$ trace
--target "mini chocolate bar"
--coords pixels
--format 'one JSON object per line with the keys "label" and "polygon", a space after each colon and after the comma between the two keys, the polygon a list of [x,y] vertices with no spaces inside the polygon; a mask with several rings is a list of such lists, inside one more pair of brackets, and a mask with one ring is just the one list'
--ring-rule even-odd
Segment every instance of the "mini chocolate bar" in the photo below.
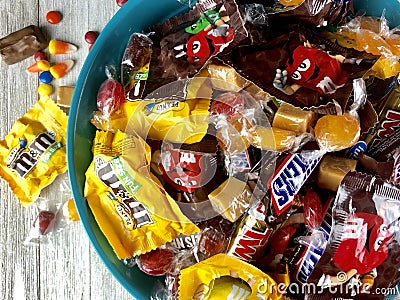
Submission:
{"label": "mini chocolate bar", "polygon": [[274,227],[268,225],[265,221],[266,207],[262,202],[254,208],[251,208],[241,221],[236,230],[231,240],[227,254],[248,262],[256,260],[258,256],[262,254],[262,250],[267,241],[274,230]]}
{"label": "mini chocolate bar", "polygon": [[34,53],[47,47],[48,43],[40,29],[37,26],[31,25],[10,34],[0,40],[0,54],[4,62],[9,65],[19,62],[34,54]]}

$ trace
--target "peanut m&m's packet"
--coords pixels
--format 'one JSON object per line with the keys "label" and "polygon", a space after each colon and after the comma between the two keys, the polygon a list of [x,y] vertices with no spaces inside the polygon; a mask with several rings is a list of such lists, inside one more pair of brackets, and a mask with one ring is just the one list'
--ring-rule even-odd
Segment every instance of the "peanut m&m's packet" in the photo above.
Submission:
{"label": "peanut m&m's packet", "polygon": [[6,136],[4,140],[0,141],[0,176],[6,180],[14,193],[23,205],[27,205],[35,201],[39,196],[42,189],[51,184],[58,174],[64,173],[67,169],[66,154],[66,137],[67,115],[48,97],[41,99],[22,117],[15,122],[10,131]]}
{"label": "peanut m&m's packet", "polygon": [[187,268],[181,270],[179,279],[180,283],[178,299],[246,299],[266,299],[277,300],[282,298],[282,294],[290,282],[287,270],[279,274],[268,275],[252,265],[239,259],[226,254],[220,253]]}
{"label": "peanut m&m's packet", "polygon": [[164,192],[162,186],[149,171],[150,155],[150,148],[143,139],[135,135],[129,135],[119,131],[115,133],[110,132],[98,131],[94,140],[93,149],[93,160],[86,172],[86,180],[84,194],[99,226],[111,245],[119,259],[128,258],[146,253],[159,247],[173,240],[179,234],[189,235],[199,231],[198,227],[182,214],[178,206],[170,196]]}

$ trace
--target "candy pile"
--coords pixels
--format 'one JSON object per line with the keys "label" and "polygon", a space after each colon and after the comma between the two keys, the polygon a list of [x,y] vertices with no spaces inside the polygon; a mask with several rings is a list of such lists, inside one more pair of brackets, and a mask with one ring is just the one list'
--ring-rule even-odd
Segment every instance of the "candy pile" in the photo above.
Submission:
{"label": "candy pile", "polygon": [[97,97],[97,110],[90,121],[98,128],[93,144],[93,160],[86,173],[85,196],[99,225],[119,259],[131,263],[133,258],[142,271],[152,276],[165,275],[165,284],[154,292],[153,299],[304,299],[384,299],[379,290],[396,286],[399,280],[400,162],[400,86],[398,81],[399,35],[388,27],[387,20],[355,15],[352,1],[310,0],[298,1],[264,1],[258,4],[242,0],[200,0],[190,11],[153,26],[150,33],[133,33],[122,56],[121,65],[107,67],[107,79],[100,86]]}

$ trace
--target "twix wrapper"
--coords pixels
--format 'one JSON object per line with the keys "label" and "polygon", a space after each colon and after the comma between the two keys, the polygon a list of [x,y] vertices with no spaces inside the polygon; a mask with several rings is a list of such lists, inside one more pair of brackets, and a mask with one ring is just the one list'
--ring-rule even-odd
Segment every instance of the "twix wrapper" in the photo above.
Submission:
{"label": "twix wrapper", "polygon": [[[257,268],[243,261],[225,254],[218,254],[182,270],[179,279],[181,283],[179,289],[179,295],[178,299],[232,299],[238,296],[238,291],[241,287],[240,299],[281,299],[283,290],[282,285],[289,286],[289,276],[287,272],[273,276],[268,275]],[[221,283],[226,280],[230,281],[230,285]]]}
{"label": "twix wrapper", "polygon": [[37,102],[23,117],[17,120],[4,140],[0,141],[0,176],[6,180],[14,193],[19,199],[23,205],[27,205],[35,201],[38,197],[42,189],[52,183],[57,175],[63,173],[67,170],[66,157],[66,138],[67,116],[49,97],[45,97]]}
{"label": "twix wrapper", "polygon": [[150,148],[141,138],[133,135],[128,135],[119,131],[115,133],[98,131],[96,135],[93,148],[93,160],[86,173],[85,196],[98,224],[110,243],[118,258],[122,259],[140,255],[155,249],[166,243],[170,242],[180,234],[190,235],[200,230],[182,214],[177,205],[168,194],[166,194],[160,183],[149,174]]}

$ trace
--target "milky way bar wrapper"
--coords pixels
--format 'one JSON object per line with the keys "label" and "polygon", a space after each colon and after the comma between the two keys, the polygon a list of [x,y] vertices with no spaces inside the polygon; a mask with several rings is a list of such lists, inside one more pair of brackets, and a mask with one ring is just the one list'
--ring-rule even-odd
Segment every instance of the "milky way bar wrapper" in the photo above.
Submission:
{"label": "milky way bar wrapper", "polygon": [[326,249],[308,280],[308,283],[316,284],[321,293],[308,295],[308,299],[382,299],[386,296],[379,291],[397,286],[400,277],[399,267],[400,243],[399,231],[400,213],[400,189],[389,182],[376,177],[355,172],[349,172],[342,181],[334,201],[332,212],[333,220],[331,234]]}
{"label": "milky way bar wrapper", "polygon": [[237,47],[229,53],[219,57],[223,62],[232,66],[245,78],[255,83],[271,95],[283,101],[302,108],[307,108],[322,114],[337,114],[337,109],[335,101],[341,106],[342,110],[346,110],[353,87],[353,79],[362,77],[371,67],[375,61],[376,57],[369,54],[341,47],[327,40],[322,39],[298,26],[296,31],[285,33],[262,45],[253,45]]}
{"label": "milky way bar wrapper", "polygon": [[34,53],[47,47],[48,43],[40,29],[37,26],[31,25],[10,34],[0,40],[0,53],[3,60],[6,64],[10,65],[18,62],[23,60],[28,57],[33,55]]}
{"label": "milky way bar wrapper", "polygon": [[235,232],[228,248],[228,255],[230,255],[249,262],[257,260],[257,256],[262,255],[263,246],[265,245],[274,229],[275,228],[265,223],[266,209],[265,205],[262,202],[256,206],[251,208],[242,219]]}
{"label": "milky way bar wrapper", "polygon": [[379,160],[386,160],[390,157],[390,153],[399,147],[400,131],[400,86],[396,80],[395,86],[386,99],[378,108],[379,122],[376,127],[369,131],[367,135],[363,139],[368,146],[367,153],[371,156]]}
{"label": "milky way bar wrapper", "polygon": [[127,99],[132,100],[142,98],[148,76],[152,49],[152,40],[146,35],[138,33],[133,33],[129,40],[122,59],[121,66],[122,83],[123,83]]}
{"label": "milky way bar wrapper", "polygon": [[[247,33],[243,25],[243,21],[238,8],[234,0],[202,0],[190,11],[182,15],[176,16],[169,19],[163,23],[152,28],[156,35],[156,40],[160,39],[159,46],[155,43],[154,48],[160,48],[160,52],[155,51],[158,55],[150,67],[150,79],[152,89],[155,88],[154,81],[158,81],[156,85],[160,86],[165,83],[179,79],[185,79],[196,74],[209,59],[223,52],[227,52],[231,49],[246,37]],[[158,77],[164,79],[160,81]]]}

